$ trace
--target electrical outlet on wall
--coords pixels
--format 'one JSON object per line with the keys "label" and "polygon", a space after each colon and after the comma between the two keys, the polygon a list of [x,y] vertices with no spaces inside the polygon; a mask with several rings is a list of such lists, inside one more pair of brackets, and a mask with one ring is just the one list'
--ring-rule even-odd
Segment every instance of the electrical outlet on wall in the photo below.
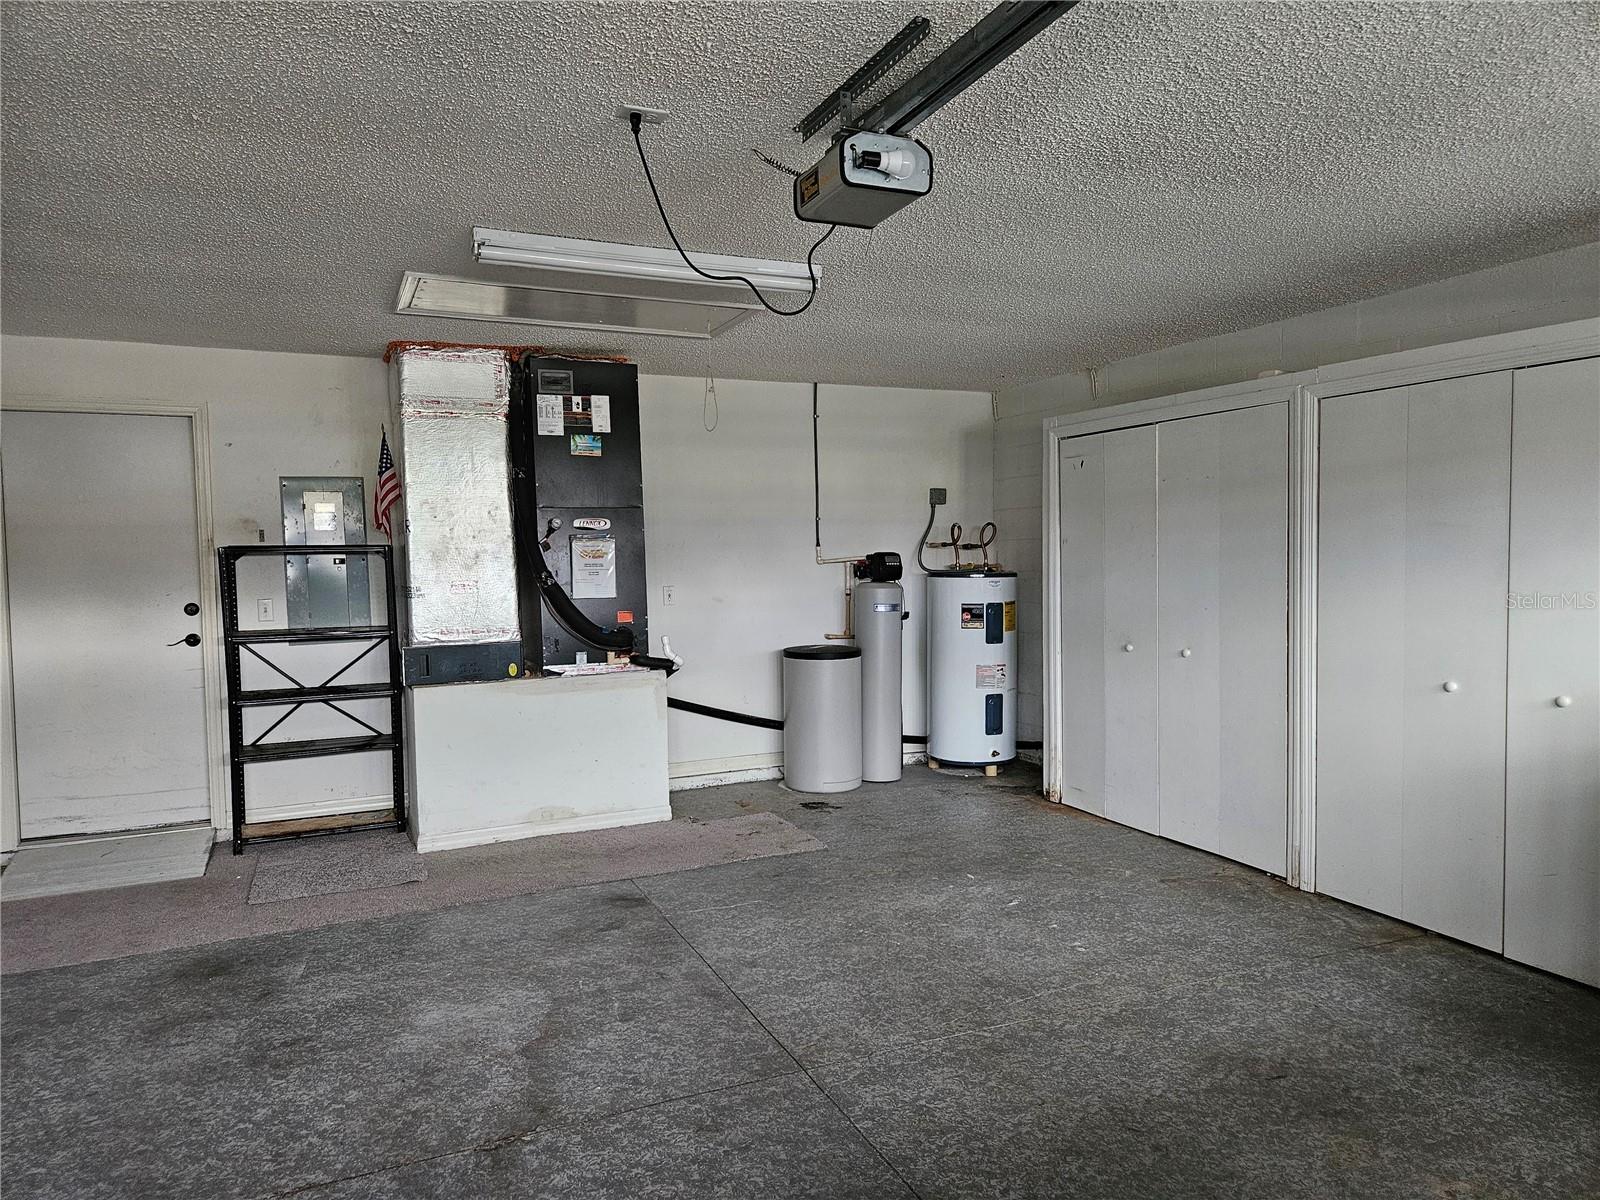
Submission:
{"label": "electrical outlet on wall", "polygon": [[271,598],[258,598],[257,603],[256,615],[259,623],[271,623],[273,619],[273,602]]}

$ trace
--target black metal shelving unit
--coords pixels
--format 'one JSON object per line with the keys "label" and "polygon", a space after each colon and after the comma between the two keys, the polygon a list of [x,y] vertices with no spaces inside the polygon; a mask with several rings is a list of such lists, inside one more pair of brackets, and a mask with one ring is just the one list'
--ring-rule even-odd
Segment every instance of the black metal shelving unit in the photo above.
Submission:
{"label": "black metal shelving unit", "polygon": [[[234,855],[240,854],[247,843],[383,828],[406,829],[405,748],[401,657],[396,621],[395,581],[391,547],[383,545],[242,545],[217,548],[229,699],[228,727]],[[377,556],[383,564],[386,622],[379,624],[330,628],[240,629],[239,622],[237,571],[241,559],[320,554]],[[388,750],[392,756],[393,803],[389,810],[256,823],[246,821],[246,766],[256,763]],[[302,643],[355,643],[370,642],[334,674],[315,684],[305,684],[280,663],[273,662],[256,647]],[[321,704],[366,730],[367,735],[268,742],[267,737],[295,712],[309,704]],[[385,648],[389,679],[380,683],[339,684],[336,680],[381,647]],[[248,653],[293,686],[245,690],[242,681],[242,660]],[[388,699],[390,729],[384,732],[341,706],[340,701]],[[248,707],[285,706],[286,712],[249,742],[244,738],[244,712]]]}

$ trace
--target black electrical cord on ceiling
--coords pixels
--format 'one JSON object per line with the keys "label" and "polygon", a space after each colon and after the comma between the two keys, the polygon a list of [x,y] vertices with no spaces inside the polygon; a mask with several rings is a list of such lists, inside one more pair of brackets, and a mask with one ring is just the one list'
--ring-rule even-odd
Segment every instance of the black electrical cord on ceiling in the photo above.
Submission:
{"label": "black electrical cord on ceiling", "polygon": [[813,262],[814,253],[837,230],[837,225],[831,225],[811,247],[806,256],[806,263],[812,289],[803,305],[793,310],[780,309],[772,305],[750,279],[737,275],[718,275],[702,270],[687,254],[671,225],[653,177],[641,139],[642,117],[635,111],[630,116],[630,124],[636,147],[645,176],[666,232],[683,261],[700,276],[717,282],[739,282],[745,284],[768,311],[781,316],[797,316],[806,311],[814,302],[817,292],[817,282]]}
{"label": "black electrical cord on ceiling", "polygon": [[798,178],[802,172],[785,164],[780,160],[752,147],[750,152],[767,165],[794,178]]}

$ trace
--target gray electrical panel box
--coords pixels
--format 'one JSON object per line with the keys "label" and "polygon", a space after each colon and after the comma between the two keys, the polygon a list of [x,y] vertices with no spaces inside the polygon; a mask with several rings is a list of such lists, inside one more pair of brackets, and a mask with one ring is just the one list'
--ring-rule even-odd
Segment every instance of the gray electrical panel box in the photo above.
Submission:
{"label": "gray electrical panel box", "polygon": [[[367,556],[363,555],[289,555],[285,557],[286,617],[289,628],[334,628],[364,625],[370,622],[371,603]],[[285,545],[362,545],[366,542],[364,488],[361,478],[329,477],[286,477],[281,479]]]}

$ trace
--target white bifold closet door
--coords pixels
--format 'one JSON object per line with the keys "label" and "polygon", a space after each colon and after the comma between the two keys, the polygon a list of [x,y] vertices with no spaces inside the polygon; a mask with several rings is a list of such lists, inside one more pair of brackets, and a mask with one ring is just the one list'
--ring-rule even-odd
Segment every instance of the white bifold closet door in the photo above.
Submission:
{"label": "white bifold closet door", "polygon": [[1514,428],[1511,472],[1505,893],[1504,951],[1508,957],[1600,986],[1600,361],[1591,359],[1515,371]]}
{"label": "white bifold closet door", "polygon": [[1160,427],[1158,450],[1159,596],[1157,661],[1159,673],[1159,830],[1162,835],[1283,876],[1287,860],[1287,607],[1288,603],[1287,406],[1278,404],[1168,422]]}
{"label": "white bifold closet door", "polygon": [[1283,875],[1287,865],[1287,410],[1281,403],[1064,440],[1060,449],[1062,741],[1063,801],[1126,824]]}
{"label": "white bifold closet door", "polygon": [[1157,426],[1147,426],[1069,439],[1061,445],[1063,742],[1064,802],[1150,833],[1158,833],[1158,742],[1156,460]]}
{"label": "white bifold closet door", "polygon": [[1506,372],[1327,399],[1321,412],[1318,580],[1316,889],[1481,946],[1501,948],[1505,806],[1506,592],[1510,495],[1512,377]]}

